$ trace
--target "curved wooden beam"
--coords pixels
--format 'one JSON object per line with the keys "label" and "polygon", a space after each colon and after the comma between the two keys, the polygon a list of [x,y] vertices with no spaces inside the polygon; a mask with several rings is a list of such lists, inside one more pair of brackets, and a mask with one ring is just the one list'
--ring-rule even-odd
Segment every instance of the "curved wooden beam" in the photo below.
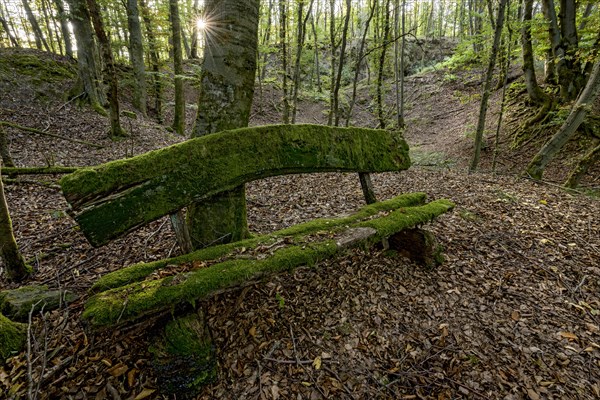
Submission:
{"label": "curved wooden beam", "polygon": [[321,172],[379,172],[405,170],[410,166],[408,147],[401,134],[380,130],[332,127],[315,125],[271,125],[226,131],[204,136],[129,159],[115,161],[92,168],[84,168],[62,178],[60,182],[64,195],[72,207],[72,213],[91,244],[97,246],[167,214],[175,212],[191,203],[257,179],[284,174]]}

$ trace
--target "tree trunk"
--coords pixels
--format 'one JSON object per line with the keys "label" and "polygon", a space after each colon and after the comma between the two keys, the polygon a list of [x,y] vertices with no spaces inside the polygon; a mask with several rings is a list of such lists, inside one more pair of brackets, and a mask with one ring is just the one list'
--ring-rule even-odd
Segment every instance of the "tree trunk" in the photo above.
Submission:
{"label": "tree trunk", "polygon": [[385,0],[384,21],[381,51],[379,58],[376,90],[377,106],[379,125],[380,129],[385,129],[386,125],[384,110],[383,76],[387,46],[389,41],[390,30],[389,21],[389,16],[390,0]]}
{"label": "tree trunk", "polygon": [[590,149],[579,161],[576,167],[573,169],[565,183],[565,187],[569,188],[574,189],[578,186],[580,181],[583,177],[588,171],[591,166],[600,161],[600,141],[596,140],[595,139],[595,143]]}
{"label": "tree trunk", "polygon": [[198,19],[200,15],[198,7],[199,0],[194,0],[192,11],[192,35],[191,39],[190,58],[193,59],[198,59]]}
{"label": "tree trunk", "polygon": [[316,23],[313,17],[311,15],[311,26],[314,38],[314,52],[315,66],[315,70],[317,89],[319,93],[322,93],[321,76],[320,64],[319,57],[319,49],[317,32],[316,27]]}
{"label": "tree trunk", "polygon": [[163,122],[162,111],[162,84],[160,74],[160,62],[155,33],[153,27],[154,24],[151,17],[150,12],[144,0],[139,0],[146,33],[149,50],[150,62],[152,73],[155,101],[154,109],[157,115],[157,120],[161,123]]}
{"label": "tree trunk", "polygon": [[85,0],[68,0],[71,13],[71,20],[77,45],[78,75],[83,85],[83,89],[92,107],[101,114],[106,115],[103,105],[105,102],[105,97],[99,86],[101,79],[97,65],[97,59],[94,52],[96,45],[93,36],[89,12]]}
{"label": "tree trunk", "polygon": [[488,104],[488,100],[490,95],[492,78],[503,28],[505,11],[507,0],[500,0],[493,43],[490,56],[486,74],[484,87],[480,104],[480,108],[475,140],[474,147],[474,153],[470,167],[470,172],[474,172],[477,168],[479,161],[481,148],[485,126],[486,117]]}
{"label": "tree trunk", "polygon": [[90,16],[92,20],[95,32],[99,42],[105,66],[105,74],[108,80],[108,96],[111,128],[110,133],[111,137],[121,137],[126,136],[120,124],[120,115],[118,93],[118,83],[116,70],[109,39],[104,29],[104,27],[96,0],[87,0]]}
{"label": "tree trunk", "polygon": [[564,62],[557,65],[558,69],[558,77],[561,90],[561,97],[563,101],[569,101],[575,99],[579,93],[580,89],[584,86],[585,78],[580,71],[581,65],[578,54],[578,43],[576,21],[576,8],[575,1],[571,0],[560,0],[560,10],[559,14],[561,42],[560,46],[564,56]]}
{"label": "tree trunk", "polygon": [[351,14],[351,8],[352,4],[351,0],[346,0],[346,11],[342,34],[341,42],[339,59],[334,89],[333,98],[334,101],[332,109],[335,118],[334,125],[338,127],[341,114],[339,107],[339,93],[341,85],[341,79],[345,60],[345,56],[347,41],[348,26]]}
{"label": "tree trunk", "polygon": [[[254,91],[258,42],[258,20],[259,0],[207,0],[205,4],[206,14],[216,16],[209,21],[213,29],[206,29],[206,45],[201,76],[201,84],[196,121],[193,132],[193,137],[248,126]],[[193,247],[197,248],[207,244],[236,241],[249,236],[246,219],[245,189],[243,185],[228,192],[219,194],[200,203],[195,203],[188,207],[187,223]],[[204,216],[211,216],[205,221]]]}
{"label": "tree trunk", "polygon": [[11,33],[11,30],[7,22],[4,18],[0,16],[0,22],[2,26],[7,34],[10,42],[11,42],[13,46],[17,48],[20,47],[19,43],[15,36]]}
{"label": "tree trunk", "polygon": [[600,89],[600,58],[595,63],[590,77],[583,91],[579,96],[567,119],[558,131],[542,148],[531,161],[526,170],[526,174],[537,180],[541,179],[546,166],[574,134],[584,119],[592,105],[598,96]]}
{"label": "tree trunk", "polygon": [[550,44],[545,62],[545,82],[550,83],[556,83],[557,77],[557,70],[559,67],[555,64],[559,63],[564,64],[564,55],[560,46],[560,36],[555,9],[554,0],[542,0],[542,10],[548,24],[548,36]]}
{"label": "tree trunk", "polygon": [[145,116],[147,112],[147,96],[146,85],[145,68],[143,55],[142,34],[138,8],[137,0],[127,0],[127,12],[129,35],[129,51],[130,59],[134,71],[135,81],[133,101],[133,105]]}
{"label": "tree trunk", "polygon": [[7,134],[2,125],[0,125],[0,154],[2,162],[2,168],[9,167],[15,167],[15,165],[10,154],[10,150],[8,142]]}
{"label": "tree trunk", "polygon": [[178,3],[177,0],[169,0],[169,15],[171,23],[171,31],[173,43],[174,80],[175,88],[175,104],[173,126],[173,130],[180,135],[185,135],[185,102],[183,82],[183,69],[181,41],[181,30]]}
{"label": "tree trunk", "polygon": [[73,58],[73,47],[72,43],[69,29],[68,24],[68,18],[66,13],[64,9],[63,0],[53,0],[57,11],[61,29],[62,38],[64,42],[65,48],[65,52],[68,57]]}
{"label": "tree trunk", "polygon": [[362,64],[364,57],[364,50],[366,43],[366,37],[368,33],[370,24],[374,15],[377,0],[372,0],[367,19],[364,24],[365,24],[357,56],[355,67],[355,72],[352,87],[352,93],[349,105],[349,109],[346,117],[345,126],[349,126],[352,113],[354,106],[356,102],[357,90],[358,81],[360,72],[360,67]]}
{"label": "tree trunk", "polygon": [[301,58],[305,40],[307,23],[312,11],[314,0],[310,0],[309,7],[305,16],[303,16],[303,9],[304,1],[301,0],[298,5],[298,11],[297,18],[298,22],[297,41],[296,55],[294,71],[292,95],[292,110],[291,123],[294,124],[296,119],[297,107],[297,102],[300,83],[300,76]]}
{"label": "tree trunk", "polygon": [[18,248],[13,232],[12,224],[9,213],[8,207],[5,196],[2,180],[0,175],[0,255],[4,263],[7,278],[12,281],[21,281],[31,273],[31,268],[25,262]]}
{"label": "tree trunk", "polygon": [[538,85],[535,70],[531,37],[531,29],[533,5],[533,0],[524,0],[523,17],[523,24],[521,32],[523,63],[523,68],[528,95],[533,102],[540,105],[545,104],[549,99],[547,96]]}
{"label": "tree trunk", "polygon": [[28,0],[21,0],[27,16],[28,20],[32,27],[36,43],[36,47],[40,50],[44,49],[50,53],[50,49],[47,43],[36,19],[29,5]]}
{"label": "tree trunk", "polygon": [[290,110],[288,90],[288,61],[287,38],[287,9],[286,4],[287,0],[279,0],[279,19],[280,23],[279,30],[281,65],[283,98],[282,100],[283,106],[282,121],[285,125],[289,123],[290,115]]}

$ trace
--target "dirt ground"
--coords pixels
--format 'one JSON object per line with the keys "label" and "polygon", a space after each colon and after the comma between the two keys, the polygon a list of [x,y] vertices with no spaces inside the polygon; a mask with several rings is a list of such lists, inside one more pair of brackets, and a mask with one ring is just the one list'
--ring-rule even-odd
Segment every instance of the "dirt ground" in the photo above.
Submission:
{"label": "dirt ground", "polygon": [[[407,139],[416,165],[407,171],[372,176],[379,200],[412,191],[425,191],[430,199],[447,198],[457,203],[456,209],[428,226],[444,248],[445,264],[430,271],[378,249],[350,251],[342,257],[274,276],[248,287],[215,296],[199,305],[206,312],[218,355],[219,381],[205,388],[200,399],[447,399],[462,398],[505,399],[595,399],[600,397],[600,202],[595,198],[564,191],[551,182],[537,184],[509,173],[523,167],[530,153],[500,153],[500,173],[483,172],[469,175],[464,171],[472,149],[469,133],[477,120],[479,75],[475,72],[461,74],[439,71],[407,79]],[[90,246],[65,212],[67,205],[55,183],[56,177],[19,177],[20,182],[5,186],[18,244],[36,270],[30,281],[76,292],[79,298],[64,308],[33,316],[29,341],[31,351],[16,355],[0,368],[0,398],[34,398],[113,399],[162,398],[149,359],[150,327],[144,324],[94,333],[84,327],[79,318],[90,286],[99,276],[133,263],[175,256],[179,251],[169,224],[164,218],[96,250]],[[35,83],[35,75],[14,80],[6,72],[0,75],[0,104],[0,119],[107,146],[100,150],[8,129],[12,154],[18,165],[92,165],[157,148],[183,140],[144,117],[123,124],[132,134],[129,139],[115,143],[106,138],[107,120],[52,95]],[[247,184],[249,223],[252,233],[268,232],[318,217],[344,215],[364,204],[357,175],[329,173],[271,178]],[[270,87],[252,114],[252,124],[278,123],[277,91]],[[299,122],[323,122],[324,106],[307,98],[300,105]],[[370,97],[364,92],[355,125],[374,127],[376,123],[369,111]],[[599,187],[600,176],[594,170],[584,181],[588,188]],[[64,93],[70,82],[56,81],[51,90]],[[558,168],[547,176],[559,183],[564,172]],[[488,168],[492,152],[483,154],[483,169]],[[194,108],[188,107],[188,126],[193,122]],[[1,279],[0,287],[12,287]]]}

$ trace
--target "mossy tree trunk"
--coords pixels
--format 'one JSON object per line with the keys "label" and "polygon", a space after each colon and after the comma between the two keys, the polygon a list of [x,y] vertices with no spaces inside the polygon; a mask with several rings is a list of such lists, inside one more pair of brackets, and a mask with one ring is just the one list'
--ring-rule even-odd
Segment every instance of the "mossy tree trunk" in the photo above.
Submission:
{"label": "mossy tree trunk", "polygon": [[[257,53],[259,4],[259,0],[210,0],[205,2],[205,14],[212,16],[209,27],[205,31],[205,41],[206,45],[201,78],[201,84],[197,115],[193,133],[194,137],[236,128],[244,127],[248,125],[253,96]],[[246,216],[245,189],[243,185],[230,191],[191,205],[188,209],[187,223],[193,248],[200,247],[208,243],[227,242],[244,238],[248,236]]]}
{"label": "mossy tree trunk", "polygon": [[15,352],[19,352],[24,346],[26,339],[26,324],[15,322],[12,321],[0,313],[0,365]]}
{"label": "mossy tree trunk", "polygon": [[592,73],[582,93],[580,94],[567,119],[558,131],[539,151],[534,157],[527,167],[526,174],[536,180],[540,180],[547,165],[569,140],[580,126],[592,105],[595,101],[600,91],[600,58],[595,63]]}
{"label": "mossy tree trunk", "polygon": [[26,264],[18,248],[13,232],[12,225],[6,200],[2,180],[0,175],[0,255],[3,261],[6,272],[7,278],[12,281],[20,281],[30,274],[31,270]]}
{"label": "mossy tree trunk", "polygon": [[111,129],[109,134],[113,137],[121,137],[126,135],[121,127],[120,122],[120,108],[118,96],[118,83],[115,64],[109,39],[104,28],[104,26],[96,0],[87,0],[88,8],[100,47],[105,67],[105,74],[108,80],[108,96],[109,104]]}
{"label": "mossy tree trunk", "polygon": [[10,150],[8,142],[7,134],[2,125],[0,125],[0,154],[2,161],[2,168],[9,167],[15,167],[15,165],[10,154]]}
{"label": "mossy tree trunk", "polygon": [[573,169],[565,183],[565,187],[573,189],[577,187],[584,175],[588,172],[589,168],[599,161],[600,161],[600,141],[595,140],[589,151],[579,160],[575,168]]}

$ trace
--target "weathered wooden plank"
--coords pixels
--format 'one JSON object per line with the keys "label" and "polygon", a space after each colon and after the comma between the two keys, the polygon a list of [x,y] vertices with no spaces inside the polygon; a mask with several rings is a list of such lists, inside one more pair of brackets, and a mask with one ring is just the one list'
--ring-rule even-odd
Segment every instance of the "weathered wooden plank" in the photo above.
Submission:
{"label": "weathered wooden plank", "polygon": [[[399,231],[428,222],[453,208],[454,204],[446,200],[437,200],[424,205],[398,208],[378,218],[359,220],[349,224],[340,225],[329,220],[315,221],[299,230],[300,234],[283,241],[278,233],[267,235],[261,238],[218,246],[228,250],[227,254],[212,252],[208,249],[186,255],[179,263],[173,260],[165,260],[165,265],[182,267],[182,272],[164,278],[140,280],[140,271],[130,270],[136,281],[132,283],[104,291],[91,297],[86,304],[83,316],[95,328],[111,326],[120,322],[132,321],[144,316],[169,309],[178,303],[193,302],[273,273],[292,269],[301,265],[310,265],[344,251],[348,246],[369,245],[382,240]],[[349,230],[368,228],[369,234],[351,243],[344,240]],[[116,271],[122,283],[127,273]]]}
{"label": "weathered wooden plank", "polygon": [[116,161],[91,168],[85,168],[62,178],[60,182],[65,197],[72,204],[72,213],[92,245],[101,245],[133,229],[184,207],[190,203],[233,188],[250,181],[276,175],[318,172],[381,172],[407,169],[410,165],[407,145],[400,133],[358,128],[342,128],[312,125],[270,125],[222,132],[205,136],[129,159]]}

